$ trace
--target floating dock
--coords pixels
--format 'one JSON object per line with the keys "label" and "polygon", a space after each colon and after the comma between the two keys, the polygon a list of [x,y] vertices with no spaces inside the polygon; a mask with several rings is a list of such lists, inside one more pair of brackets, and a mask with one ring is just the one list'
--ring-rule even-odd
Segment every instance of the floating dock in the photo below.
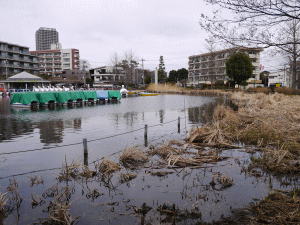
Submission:
{"label": "floating dock", "polygon": [[119,91],[61,91],[59,92],[17,92],[13,93],[10,104],[14,106],[27,107],[35,107],[47,105],[62,105],[67,104],[88,103],[92,104],[97,103],[101,101],[117,101],[121,99],[121,95]]}

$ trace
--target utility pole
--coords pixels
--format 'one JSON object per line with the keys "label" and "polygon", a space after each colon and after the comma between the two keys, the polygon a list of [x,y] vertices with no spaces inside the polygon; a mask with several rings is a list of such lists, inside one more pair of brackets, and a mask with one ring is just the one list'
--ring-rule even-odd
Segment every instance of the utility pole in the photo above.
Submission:
{"label": "utility pole", "polygon": [[144,66],[143,62],[147,60],[144,59],[141,59],[142,63],[142,67],[143,71],[142,75],[143,81],[143,87],[145,85],[144,80]]}

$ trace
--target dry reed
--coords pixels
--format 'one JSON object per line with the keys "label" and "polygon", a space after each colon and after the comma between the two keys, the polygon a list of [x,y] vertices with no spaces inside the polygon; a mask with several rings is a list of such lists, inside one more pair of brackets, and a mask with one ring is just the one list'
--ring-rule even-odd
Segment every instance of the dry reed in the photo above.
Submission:
{"label": "dry reed", "polygon": [[173,142],[165,143],[163,142],[159,147],[150,149],[147,153],[151,155],[158,155],[162,157],[163,158],[165,158],[171,154],[173,155],[177,155],[182,154],[186,152],[186,148],[183,148],[179,149],[171,146],[169,145]]}
{"label": "dry reed", "polygon": [[9,197],[7,192],[5,193],[1,193],[0,191],[0,214],[5,214],[8,206],[9,206],[8,201],[9,201],[11,197],[10,195]]}
{"label": "dry reed", "polygon": [[80,169],[81,165],[81,164],[79,160],[75,161],[73,160],[69,166],[67,163],[66,157],[65,159],[65,164],[62,165],[62,169],[61,169],[60,173],[57,178],[60,182],[63,181],[70,181],[72,177],[73,179],[77,179],[80,173],[79,167]]}
{"label": "dry reed", "polygon": [[165,84],[160,84],[154,85],[156,84],[150,84],[147,90],[151,92],[166,93],[184,94],[191,95],[200,95],[217,96],[221,96],[226,94],[226,92],[222,90],[218,89],[209,89],[201,90],[197,89],[195,90],[191,90],[176,86],[177,85]]}
{"label": "dry reed", "polygon": [[127,148],[125,149],[120,157],[120,161],[125,165],[131,164],[135,164],[147,162],[149,160],[148,157],[143,150],[138,148],[134,146],[133,147]]}
{"label": "dry reed", "polygon": [[127,182],[137,177],[137,175],[132,173],[125,173],[127,174],[121,173],[120,176],[120,182],[123,183]]}
{"label": "dry reed", "polygon": [[103,159],[101,163],[96,165],[96,171],[98,168],[99,172],[100,172],[104,175],[108,175],[117,171],[121,169],[121,167],[116,163],[108,159]]}
{"label": "dry reed", "polygon": [[53,195],[53,200],[49,202],[48,206],[42,211],[47,212],[49,212],[49,217],[40,219],[39,223],[35,223],[37,224],[50,225],[54,224],[65,225],[71,225],[75,223],[79,217],[80,216],[73,218],[69,212],[69,209],[72,204],[75,200],[74,201],[70,203],[69,201],[71,197],[71,191],[69,186],[60,188],[56,185],[51,188],[51,189],[56,191],[53,192],[54,196]]}
{"label": "dry reed", "polygon": [[300,147],[300,138],[298,134],[300,133],[300,96],[288,96],[276,93],[268,95],[261,93],[251,94],[243,92],[236,92],[228,94],[235,104],[239,104],[239,111],[236,112],[223,106],[218,106],[215,110],[213,117],[213,121],[200,128],[195,128],[191,130],[188,141],[192,142],[201,143],[202,145],[224,147],[236,147],[231,143],[241,142],[257,146],[264,149],[263,155],[265,158],[260,165],[278,172],[295,172],[300,171],[297,160],[300,155],[299,149]]}
{"label": "dry reed", "polygon": [[33,176],[35,177],[29,177],[30,179],[30,184],[31,188],[35,183],[37,185],[41,183],[42,185],[44,182],[42,175],[41,178],[38,178],[38,176]]}
{"label": "dry reed", "polygon": [[277,225],[286,224],[300,224],[299,202],[300,198],[296,195],[299,195],[299,190],[294,190],[290,192],[282,191],[275,192],[270,194],[264,199],[258,203],[251,207],[251,211],[256,215],[252,220],[258,224],[279,224]]}

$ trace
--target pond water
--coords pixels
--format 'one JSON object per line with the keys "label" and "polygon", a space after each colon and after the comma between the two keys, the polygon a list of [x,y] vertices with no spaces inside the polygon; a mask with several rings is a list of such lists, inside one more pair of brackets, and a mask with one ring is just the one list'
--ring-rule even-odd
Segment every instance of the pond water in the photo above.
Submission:
{"label": "pond water", "polygon": [[[173,173],[163,177],[153,176],[149,172],[150,162],[144,167],[131,171],[138,176],[129,182],[121,183],[119,177],[120,172],[114,174],[112,178],[107,180],[95,178],[78,181],[60,182],[56,179],[62,165],[66,160],[69,164],[74,160],[83,160],[83,139],[87,138],[88,154],[88,161],[90,168],[94,168],[94,161],[100,160],[104,157],[117,162],[122,150],[134,146],[145,149],[170,140],[183,140],[193,126],[201,126],[211,120],[214,108],[222,102],[219,98],[209,97],[174,95],[159,95],[146,97],[136,96],[124,98],[119,102],[100,105],[65,107],[51,109],[39,109],[35,110],[14,108],[9,105],[10,97],[0,97],[0,189],[2,193],[6,192],[6,187],[12,182],[13,176],[18,182],[18,190],[23,200],[19,208],[0,220],[4,224],[31,224],[49,216],[49,212],[44,212],[51,198],[44,197],[45,203],[34,207],[31,203],[32,194],[43,196],[47,189],[55,185],[60,189],[68,187],[72,191],[70,212],[73,218],[80,215],[79,224],[125,224],[170,223],[165,215],[161,215],[157,209],[164,204],[171,207],[174,203],[179,210],[198,210],[197,218],[170,221],[177,224],[204,222],[211,222],[223,216],[230,216],[232,210],[238,209],[248,205],[256,199],[262,199],[272,188],[289,189],[299,181],[290,182],[289,178],[274,177],[261,171],[255,176],[248,174],[242,170],[250,163],[250,155],[242,149],[227,150],[219,153],[229,159],[220,162],[216,165],[207,164],[204,168],[192,169],[174,169]],[[220,174],[228,176],[233,178],[233,186],[224,189],[217,186],[210,185],[211,181]],[[43,177],[44,183],[30,186],[30,178],[34,176]],[[153,209],[145,214],[138,214],[136,210],[145,204]],[[148,124],[148,134],[146,142],[144,136],[144,126]],[[97,198],[91,197],[92,190],[96,190],[100,194]],[[178,130],[178,117],[180,117],[180,130]],[[121,171],[129,171],[124,167]]]}

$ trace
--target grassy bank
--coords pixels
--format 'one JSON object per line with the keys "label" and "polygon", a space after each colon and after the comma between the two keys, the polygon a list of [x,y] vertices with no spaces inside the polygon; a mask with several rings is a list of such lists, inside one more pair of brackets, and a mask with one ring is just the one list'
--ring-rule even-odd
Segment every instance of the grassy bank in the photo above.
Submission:
{"label": "grassy bank", "polygon": [[182,94],[195,95],[208,95],[213,96],[218,95],[216,96],[224,95],[228,92],[235,92],[256,93],[260,93],[269,94],[273,92],[281,94],[290,95],[300,95],[300,90],[283,87],[274,88],[274,90],[270,89],[272,88],[264,87],[250,88],[247,90],[243,90],[242,88],[238,89],[226,89],[228,90],[222,89],[211,89],[207,88],[202,90],[197,88],[184,88],[169,84],[158,84],[156,85],[152,83],[147,89],[149,92],[166,93]]}
{"label": "grassy bank", "polygon": [[163,84],[156,84],[158,85],[152,84],[151,83],[147,89],[149,92],[164,93],[184,94],[191,95],[201,95],[216,96],[220,96],[225,94],[227,93],[223,90],[217,89],[207,89],[203,90],[197,89],[188,89],[176,86],[177,85]]}
{"label": "grassy bank", "polygon": [[200,128],[192,130],[188,141],[193,142],[197,142],[203,145],[217,146],[222,147],[234,146],[234,143],[244,143],[255,147],[255,149],[261,151],[261,156],[252,157],[253,164],[267,170],[282,173],[300,173],[300,163],[299,159],[300,153],[300,124],[299,126],[300,118],[299,114],[300,108],[300,96],[289,96],[277,93],[272,95],[267,95],[262,93],[250,94],[243,92],[236,92],[234,93],[229,93],[229,98],[237,105],[239,105],[239,110],[236,112],[231,109],[224,106],[219,106],[214,110],[213,121]]}

